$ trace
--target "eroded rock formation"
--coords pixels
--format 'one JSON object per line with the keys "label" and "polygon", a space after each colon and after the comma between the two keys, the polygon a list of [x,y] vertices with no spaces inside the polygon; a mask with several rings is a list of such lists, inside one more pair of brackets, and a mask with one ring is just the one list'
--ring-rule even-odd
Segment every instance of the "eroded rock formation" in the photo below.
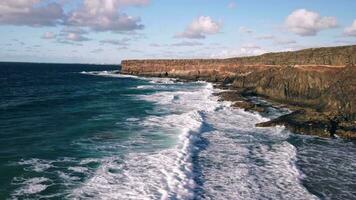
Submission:
{"label": "eroded rock formation", "polygon": [[[319,128],[321,132],[315,134],[324,136],[337,134],[347,138],[356,138],[355,122],[356,118],[356,45],[351,46],[309,49],[293,52],[270,53],[258,56],[223,59],[198,59],[176,60],[122,60],[122,73],[147,76],[171,77],[192,80],[203,80],[220,83],[224,85],[228,84],[237,91],[238,95],[259,95],[278,102],[296,106],[300,111],[263,125],[285,125],[295,131],[304,133],[310,130],[307,134],[313,134]],[[313,124],[312,128],[306,128],[305,124]],[[315,115],[313,117],[306,115]]]}

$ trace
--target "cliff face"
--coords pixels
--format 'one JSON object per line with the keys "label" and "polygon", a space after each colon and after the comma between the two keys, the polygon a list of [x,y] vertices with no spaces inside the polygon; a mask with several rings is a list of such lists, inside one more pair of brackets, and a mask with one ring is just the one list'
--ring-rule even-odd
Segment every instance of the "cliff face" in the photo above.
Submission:
{"label": "cliff face", "polygon": [[356,67],[339,67],[335,68],[325,67],[306,67],[271,68],[261,71],[253,72],[245,76],[236,76],[233,82],[233,86],[239,88],[247,88],[256,94],[265,96],[274,100],[295,105],[302,106],[311,107],[324,112],[333,112],[334,114],[341,115],[350,119],[355,119],[355,100],[356,84],[355,86],[356,76]]}
{"label": "cliff face", "polygon": [[162,60],[132,60],[122,61],[122,73],[149,76],[172,77],[193,80],[205,80],[214,82],[229,83],[235,88],[251,94],[261,95],[279,102],[305,107],[312,108],[332,119],[336,119],[339,121],[354,122],[356,119],[356,52],[356,45],[352,46],[309,49],[294,52],[270,53],[259,56],[237,58],[221,59],[214,59]]}
{"label": "cliff face", "polygon": [[234,73],[240,70],[241,66],[249,66],[259,68],[259,67],[278,66],[310,65],[316,65],[321,66],[325,65],[330,66],[356,66],[356,45],[351,46],[335,47],[309,49],[292,52],[270,53],[264,54],[260,56],[243,57],[224,59],[203,59],[157,60],[122,60],[123,72],[141,74],[145,73],[150,74],[162,73],[171,71],[178,74],[182,73],[184,74],[200,72],[211,72],[216,71],[221,72]]}
{"label": "cliff face", "polygon": [[352,65],[356,65],[356,54],[355,56],[356,46],[354,45],[352,46],[330,47],[308,49],[292,52],[269,53],[259,56],[240,58],[232,58],[227,60],[239,63],[240,64],[256,64],[279,65],[326,65],[337,66]]}

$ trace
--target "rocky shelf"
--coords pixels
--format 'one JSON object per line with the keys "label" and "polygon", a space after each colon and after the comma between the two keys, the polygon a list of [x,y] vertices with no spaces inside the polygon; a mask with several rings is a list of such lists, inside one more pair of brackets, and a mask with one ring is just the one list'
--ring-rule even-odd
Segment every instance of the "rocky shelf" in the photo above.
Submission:
{"label": "rocky shelf", "polygon": [[329,137],[338,136],[349,139],[356,139],[356,45],[351,46],[315,48],[291,52],[269,53],[257,56],[222,59],[188,59],[170,60],[166,59],[158,60],[123,60],[121,73],[134,75],[179,78],[189,80],[203,80],[218,83],[222,87],[232,89],[234,93],[227,95],[221,95],[226,99],[236,98],[235,106],[250,110],[260,111],[264,109],[246,100],[248,96],[261,96],[272,101],[289,105],[293,112],[257,126],[266,126],[283,125],[296,133]]}

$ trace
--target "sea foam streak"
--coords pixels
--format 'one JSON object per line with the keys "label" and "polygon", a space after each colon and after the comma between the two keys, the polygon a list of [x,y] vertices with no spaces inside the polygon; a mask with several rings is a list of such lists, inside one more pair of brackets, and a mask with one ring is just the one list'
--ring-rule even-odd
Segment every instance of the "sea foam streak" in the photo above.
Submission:
{"label": "sea foam streak", "polygon": [[171,84],[175,82],[176,80],[177,79],[169,78],[165,78],[143,77],[132,75],[124,74],[120,74],[118,70],[114,70],[110,71],[92,71],[86,72],[88,71],[82,71],[81,74],[99,76],[111,77],[120,78],[132,78],[136,79],[145,80],[149,81],[150,83],[167,84]]}

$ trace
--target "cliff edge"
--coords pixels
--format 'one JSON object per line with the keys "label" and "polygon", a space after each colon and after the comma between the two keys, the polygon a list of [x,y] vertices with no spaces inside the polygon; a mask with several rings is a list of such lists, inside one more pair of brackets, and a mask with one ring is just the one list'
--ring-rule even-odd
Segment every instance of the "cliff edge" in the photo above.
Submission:
{"label": "cliff edge", "polygon": [[258,126],[284,125],[288,128],[298,133],[309,134],[323,136],[337,136],[356,140],[356,46],[329,47],[308,49],[292,52],[269,53],[258,56],[220,59],[140,60],[123,60],[121,73],[144,76],[171,77],[192,80],[203,80],[220,83],[224,86],[228,86],[236,91],[235,95],[245,97],[252,95],[258,95],[277,102],[290,105],[295,112],[259,125]]}

